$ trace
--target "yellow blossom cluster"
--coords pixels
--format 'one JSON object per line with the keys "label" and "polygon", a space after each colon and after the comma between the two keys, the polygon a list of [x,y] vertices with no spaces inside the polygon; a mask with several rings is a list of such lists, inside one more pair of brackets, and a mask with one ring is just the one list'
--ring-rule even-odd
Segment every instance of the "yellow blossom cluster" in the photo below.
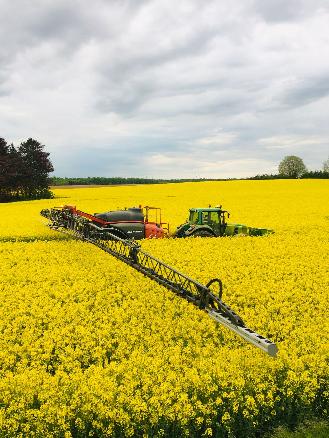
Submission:
{"label": "yellow blossom cluster", "polygon": [[[252,437],[277,424],[290,423],[310,414],[328,415],[329,343],[328,299],[329,293],[329,181],[298,180],[294,181],[236,181],[93,188],[55,189],[56,199],[0,205],[0,430],[3,436],[16,437],[36,436],[51,437],[105,436],[114,437]],[[276,234],[265,237],[250,237],[143,240],[142,248],[204,284],[213,277],[221,278],[224,285],[223,300],[239,314],[248,326],[277,343],[279,350],[277,358],[271,358],[210,319],[206,314],[94,246],[67,237],[46,227],[46,220],[38,215],[41,209],[68,203],[91,213],[142,204],[159,206],[173,229],[186,219],[189,208],[221,204],[232,213],[229,221],[274,229]]]}

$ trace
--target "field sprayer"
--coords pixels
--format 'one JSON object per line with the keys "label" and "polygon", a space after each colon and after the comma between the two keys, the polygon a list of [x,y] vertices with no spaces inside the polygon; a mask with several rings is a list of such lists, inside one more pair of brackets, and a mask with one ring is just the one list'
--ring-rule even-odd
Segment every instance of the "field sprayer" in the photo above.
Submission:
{"label": "field sprayer", "polygon": [[261,236],[273,233],[273,230],[251,227],[242,224],[226,223],[226,217],[231,217],[228,211],[222,209],[222,206],[213,207],[209,206],[209,208],[193,208],[189,210],[189,217],[186,223],[179,226],[175,232],[174,237],[216,237],[241,235],[246,236]]}
{"label": "field sprayer", "polygon": [[[145,206],[134,207],[122,210],[118,210],[101,213],[94,213],[94,215],[79,210],[74,206],[66,205],[62,207],[56,207],[52,209],[53,214],[61,214],[63,218],[67,215],[78,220],[78,218],[86,218],[89,222],[90,226],[94,225],[102,228],[104,232],[111,232],[111,234],[124,239],[132,239],[139,240],[145,238],[163,238],[169,234],[169,224],[162,222],[161,209],[157,207]],[[152,222],[150,217],[152,212],[154,217]]]}
{"label": "field sprayer", "polygon": [[[185,275],[163,262],[142,250],[140,245],[133,239],[128,239],[118,235],[117,229],[105,228],[94,222],[94,216],[86,214],[82,215],[74,208],[63,208],[43,209],[40,214],[49,220],[51,228],[93,244],[170,290],[207,313],[211,318],[227,327],[250,343],[264,351],[274,358],[277,352],[277,347],[274,343],[247,327],[241,318],[226,304],[222,300],[222,281],[216,278],[211,280],[205,286]],[[219,288],[216,293],[212,291],[215,285]]]}

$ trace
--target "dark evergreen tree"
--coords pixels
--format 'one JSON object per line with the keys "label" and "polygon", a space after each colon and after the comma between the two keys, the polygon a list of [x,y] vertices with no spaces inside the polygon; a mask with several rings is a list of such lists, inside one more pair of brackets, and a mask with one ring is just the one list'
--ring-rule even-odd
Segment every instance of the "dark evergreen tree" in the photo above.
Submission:
{"label": "dark evergreen tree", "polygon": [[9,147],[5,139],[0,138],[0,201],[7,201],[10,197],[10,187],[8,179],[8,175],[10,164]]}
{"label": "dark evergreen tree", "polygon": [[10,166],[7,177],[8,181],[11,191],[11,199],[19,199],[20,197],[24,197],[24,190],[22,174],[24,166],[20,155],[17,149],[16,149],[12,143],[9,147]]}
{"label": "dark evergreen tree", "polygon": [[30,137],[27,141],[21,143],[18,149],[18,153],[20,158],[19,169],[19,177],[24,197],[29,198],[39,198],[50,197],[51,193],[49,190],[49,173],[54,170],[51,162],[49,159],[49,153],[44,151],[44,145]]}

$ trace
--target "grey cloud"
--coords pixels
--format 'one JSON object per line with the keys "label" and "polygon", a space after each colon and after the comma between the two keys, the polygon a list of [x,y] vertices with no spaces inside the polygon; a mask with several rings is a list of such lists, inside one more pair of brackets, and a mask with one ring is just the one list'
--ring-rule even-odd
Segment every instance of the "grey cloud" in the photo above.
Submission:
{"label": "grey cloud", "polygon": [[271,22],[288,21],[298,19],[303,13],[303,0],[268,0],[264,1],[260,0],[254,0],[254,4],[255,8],[260,15],[267,21]]}
{"label": "grey cloud", "polygon": [[0,0],[0,15],[1,19],[0,38],[7,43],[2,44],[0,50],[4,63],[9,63],[20,54],[43,45],[47,42],[54,44],[50,49],[50,54],[56,55],[56,49],[61,49],[58,56],[70,56],[83,45],[90,40],[99,40],[114,37],[120,28],[120,22],[124,20],[128,21],[133,14],[147,2],[121,1],[111,2],[111,8],[106,0],[96,0],[91,3],[85,0],[80,0],[73,2],[68,2],[64,0],[59,0],[55,2],[48,0],[41,1],[37,0]]}
{"label": "grey cloud", "polygon": [[37,15],[27,23],[27,32],[31,34],[36,41],[40,39],[46,40],[51,39],[56,39],[69,38],[72,34],[77,33],[77,38],[81,39],[86,31],[88,33],[88,23],[86,19],[85,14],[80,11],[72,4],[58,4],[54,3],[49,9],[41,9]]}
{"label": "grey cloud", "polygon": [[[159,73],[161,77],[161,71],[168,64],[182,63],[186,57],[197,57],[206,51],[207,45],[215,34],[214,31],[204,31],[198,35],[191,34],[185,41],[177,41],[177,44],[170,47],[166,47],[161,50],[151,49],[153,50],[144,49],[137,53],[130,52],[126,53],[122,52],[118,49],[115,55],[105,60],[99,71],[99,80],[98,89],[102,91],[99,101],[96,101],[96,108],[102,111],[113,111],[121,113],[129,113],[139,107],[152,95],[163,94],[163,92],[172,94],[174,88],[178,93],[178,88],[175,84],[175,79],[168,77],[167,87],[163,91],[159,86]],[[186,87],[190,90],[196,86],[200,88],[200,83],[192,86]],[[183,92],[181,86],[179,92]]]}
{"label": "grey cloud", "polygon": [[[75,154],[71,154],[71,161],[75,160],[76,169],[79,169],[78,172],[88,176],[109,174],[115,176],[121,176],[122,168],[123,166],[117,163],[125,163],[124,166],[130,167],[131,161],[136,164],[136,160],[132,160],[132,154],[128,155],[112,151],[88,149],[81,149],[80,147],[78,158]],[[69,168],[67,172],[72,172]]]}
{"label": "grey cloud", "polygon": [[[54,162],[55,168],[61,169],[55,174],[61,176],[77,176],[81,175],[86,176],[100,176],[105,175],[125,177],[131,175],[143,177],[146,176],[145,169],[142,164],[145,158],[149,155],[144,145],[143,149],[134,145],[134,147],[122,144],[121,147],[111,147],[104,144],[102,148],[89,146],[79,147],[79,152],[77,155],[75,150],[67,151],[63,154],[62,158],[58,159]],[[154,149],[149,145],[149,149],[155,153]],[[74,170],[72,171],[72,163],[74,163]]]}
{"label": "grey cloud", "polygon": [[[6,68],[5,67],[1,70],[0,71],[0,96],[5,96],[9,94],[10,94],[10,88],[7,83],[7,75],[8,73]],[[0,67],[1,65],[1,60],[0,62]]]}
{"label": "grey cloud", "polygon": [[305,79],[298,82],[297,84],[286,91],[281,98],[283,104],[294,108],[300,106],[306,105],[323,98],[329,95],[329,71],[327,74],[310,78]]}
{"label": "grey cloud", "polygon": [[253,5],[256,12],[266,21],[270,23],[285,22],[294,21],[302,19],[306,16],[310,16],[315,13],[329,8],[328,2],[325,0],[314,0],[311,2],[307,0],[253,0]]}

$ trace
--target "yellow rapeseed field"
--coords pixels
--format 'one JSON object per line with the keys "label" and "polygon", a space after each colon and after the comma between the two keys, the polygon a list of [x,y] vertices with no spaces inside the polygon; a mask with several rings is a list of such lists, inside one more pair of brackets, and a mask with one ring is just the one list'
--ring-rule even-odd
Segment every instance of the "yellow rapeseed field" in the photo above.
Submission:
{"label": "yellow rapeseed field", "polygon": [[[308,416],[328,416],[329,326],[328,310],[329,286],[329,181],[321,180],[280,181],[237,181],[92,188],[54,189],[56,199],[0,205],[0,407],[0,435],[8,437],[104,437],[254,437],[279,424],[292,424]],[[247,325],[277,343],[279,350],[277,358],[271,358],[210,319],[206,314],[92,245],[74,240],[46,227],[47,221],[39,215],[41,209],[64,204],[72,204],[91,213],[143,204],[162,207],[163,219],[169,220],[172,230],[186,219],[189,208],[220,204],[231,213],[230,221],[274,229],[276,234],[265,237],[249,237],[146,240],[141,243],[144,249],[202,283],[219,276],[224,284],[224,300],[242,317]]]}

